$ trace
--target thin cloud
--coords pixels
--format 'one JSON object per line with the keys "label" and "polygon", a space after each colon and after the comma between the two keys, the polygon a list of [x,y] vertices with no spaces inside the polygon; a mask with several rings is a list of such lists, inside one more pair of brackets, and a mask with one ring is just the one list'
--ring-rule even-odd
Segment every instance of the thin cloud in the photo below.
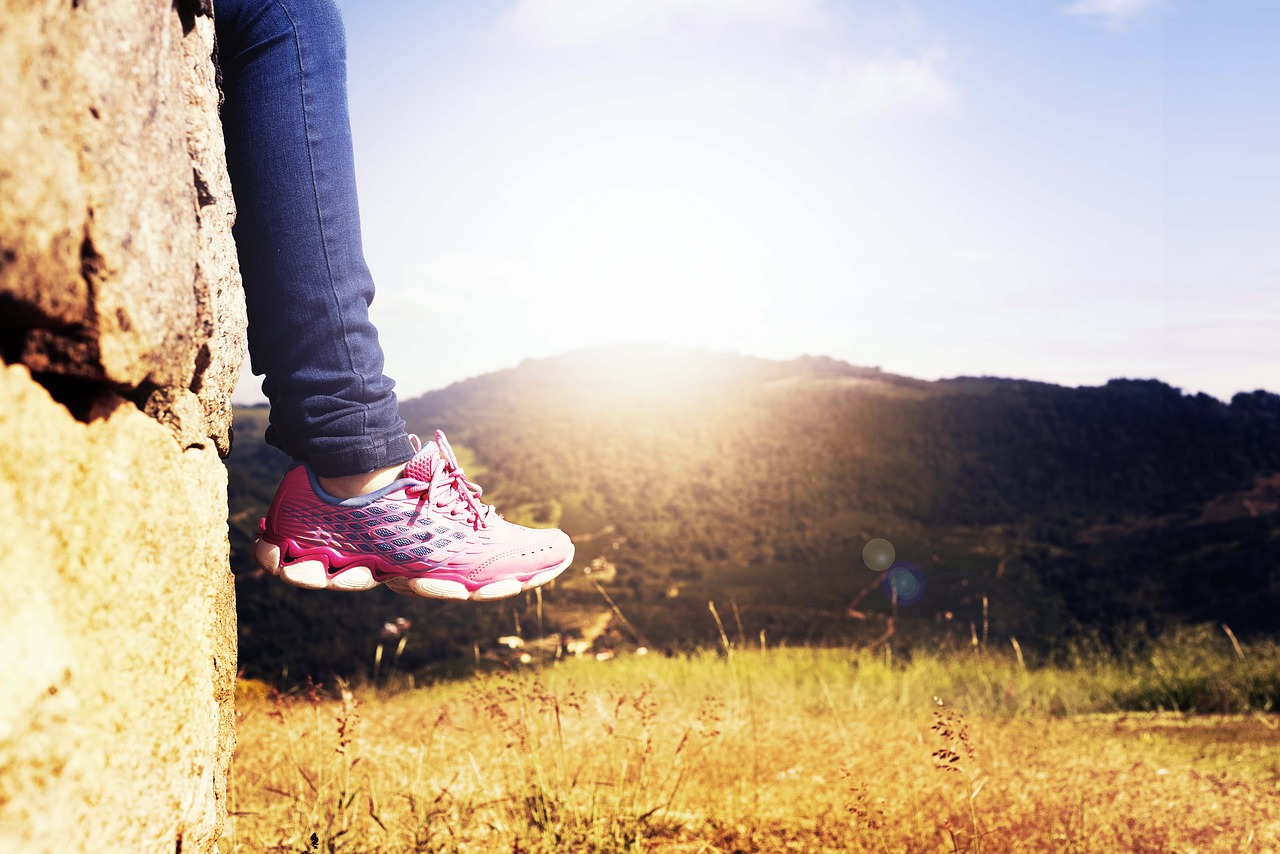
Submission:
{"label": "thin cloud", "polygon": [[1109,27],[1120,28],[1135,18],[1159,7],[1164,0],[1077,0],[1064,8],[1068,14],[1101,20]]}
{"label": "thin cloud", "polygon": [[960,96],[947,74],[947,54],[941,47],[933,47],[919,52],[913,56],[892,55],[881,59],[859,62],[841,58],[830,61],[820,96],[821,110],[833,117],[863,116],[876,114],[933,112],[946,111],[958,105]]}
{"label": "thin cloud", "polygon": [[809,26],[822,19],[828,0],[629,0],[625,3],[603,2],[599,0],[518,0],[506,17],[506,23],[520,33],[537,40],[561,44],[579,44],[606,41],[621,37],[679,30],[713,30],[736,25],[795,28]]}

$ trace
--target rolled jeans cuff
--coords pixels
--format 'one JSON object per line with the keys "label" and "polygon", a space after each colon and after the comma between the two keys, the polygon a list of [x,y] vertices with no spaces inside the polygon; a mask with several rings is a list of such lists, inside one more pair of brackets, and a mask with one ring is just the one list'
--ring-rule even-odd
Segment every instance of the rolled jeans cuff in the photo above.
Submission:
{"label": "rolled jeans cuff", "polygon": [[[342,425],[330,425],[334,432],[311,438],[294,438],[288,443],[290,454],[296,459],[305,460],[316,474],[323,477],[341,477],[371,472],[378,469],[401,465],[409,461],[416,452],[401,422],[399,427],[382,432],[355,436],[345,435]],[[277,444],[271,430],[268,429],[268,441]],[[364,412],[347,417],[363,419]]]}

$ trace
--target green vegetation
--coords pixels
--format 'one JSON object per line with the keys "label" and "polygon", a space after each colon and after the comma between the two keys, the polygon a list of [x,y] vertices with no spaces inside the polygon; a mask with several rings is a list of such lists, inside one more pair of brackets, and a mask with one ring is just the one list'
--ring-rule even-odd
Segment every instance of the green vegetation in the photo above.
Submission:
{"label": "green vegetation", "polygon": [[[926,383],[815,357],[782,362],[659,348],[623,348],[574,354],[479,377],[401,404],[411,429],[428,435],[438,425],[482,467],[486,496],[519,522],[563,525],[579,545],[576,565],[543,596],[478,606],[413,601],[381,590],[351,596],[313,594],[255,576],[247,557],[254,530],[287,461],[260,442],[264,411],[240,412],[231,470],[233,549],[242,625],[241,661],[247,675],[280,683],[370,672],[382,623],[401,615],[414,622],[398,667],[425,677],[491,655],[498,635],[583,635],[604,616],[608,624],[595,649],[618,650],[638,645],[677,653],[719,643],[706,603],[716,601],[731,638],[771,644],[861,645],[883,650],[964,649],[984,638],[994,647],[1016,638],[1030,660],[1059,661],[1072,644],[1091,643],[1122,653],[1180,626],[1228,624],[1243,640],[1275,637],[1280,601],[1280,397],[1262,392],[1238,395],[1229,405],[1150,381],[1115,381],[1101,388],[1068,389],[1039,383],[983,378]],[[924,582],[918,596],[893,596],[859,556],[872,537],[887,537]]]}
{"label": "green vegetation", "polygon": [[[1076,645],[1064,665],[1030,665],[1009,645],[940,653],[824,648],[754,650],[724,639],[720,650],[675,657],[626,655],[606,662],[579,659],[413,689],[401,674],[385,685],[279,693],[263,683],[242,683],[225,852],[744,851],[1268,851],[1280,846],[1280,718],[1264,709],[1280,692],[1280,647],[1233,643],[1227,633],[1183,633],[1119,657]],[[1231,713],[1188,718],[1185,712]]]}

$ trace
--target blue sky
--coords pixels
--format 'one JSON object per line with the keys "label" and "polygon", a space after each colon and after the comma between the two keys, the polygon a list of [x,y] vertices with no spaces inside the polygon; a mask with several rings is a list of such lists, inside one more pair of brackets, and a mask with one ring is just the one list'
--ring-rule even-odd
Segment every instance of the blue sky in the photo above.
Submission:
{"label": "blue sky", "polygon": [[1120,376],[1153,377],[1223,398],[1254,387],[1280,390],[1280,282],[1280,3],[1173,0],[987,0],[920,2],[839,2],[835,0],[526,0],[420,3],[340,1],[348,27],[351,105],[367,256],[380,290],[373,312],[403,397],[539,356],[615,341],[654,340],[775,357],[822,354],[923,378],[988,374],[1081,385]]}

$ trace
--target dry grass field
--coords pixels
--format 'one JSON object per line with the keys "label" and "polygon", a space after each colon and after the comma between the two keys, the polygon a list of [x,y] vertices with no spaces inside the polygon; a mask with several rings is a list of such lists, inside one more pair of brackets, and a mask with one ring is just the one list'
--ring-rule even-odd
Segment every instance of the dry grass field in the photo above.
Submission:
{"label": "dry grass field", "polygon": [[975,651],[889,660],[884,654],[832,649],[730,650],[690,657],[628,656],[605,662],[574,660],[420,688],[373,686],[280,696],[260,683],[243,684],[225,852],[932,851],[1210,852],[1280,851],[1280,719],[1271,708],[1280,680],[1280,650],[1236,647],[1203,633],[1172,640],[1124,662],[1096,655],[1058,666],[1024,667],[1017,656]]}

